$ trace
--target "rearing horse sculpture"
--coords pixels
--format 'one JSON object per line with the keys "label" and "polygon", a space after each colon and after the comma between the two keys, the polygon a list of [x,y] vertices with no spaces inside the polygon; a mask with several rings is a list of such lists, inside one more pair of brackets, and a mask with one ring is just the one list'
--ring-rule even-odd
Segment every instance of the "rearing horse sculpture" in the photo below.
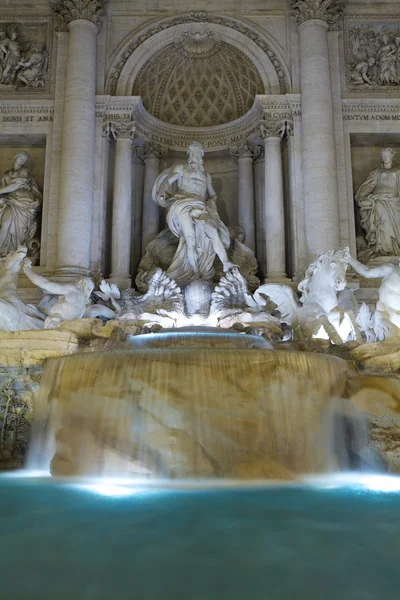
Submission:
{"label": "rearing horse sculpture", "polygon": [[353,311],[341,306],[340,293],[346,288],[346,272],[348,264],[349,249],[345,248],[336,251],[332,250],[319,255],[318,259],[309,266],[305,274],[305,278],[298,284],[298,289],[301,294],[300,302],[291,287],[272,284],[264,284],[255,291],[254,297],[259,304],[266,303],[261,296],[267,296],[276,304],[281,316],[281,321],[292,326],[295,339],[301,340],[313,338],[329,339],[334,344],[341,344],[350,340],[362,341],[361,333],[356,321]]}

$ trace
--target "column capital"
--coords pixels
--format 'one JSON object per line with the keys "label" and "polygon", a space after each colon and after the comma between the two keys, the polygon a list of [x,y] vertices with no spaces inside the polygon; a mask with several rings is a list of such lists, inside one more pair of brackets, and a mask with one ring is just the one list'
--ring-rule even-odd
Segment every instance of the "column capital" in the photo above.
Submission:
{"label": "column capital", "polygon": [[107,137],[111,141],[115,141],[118,139],[128,139],[133,140],[135,136],[136,126],[136,121],[103,121],[103,136]]}
{"label": "column capital", "polygon": [[238,160],[242,158],[247,159],[255,160],[259,155],[261,150],[260,147],[249,143],[250,142],[243,142],[235,146],[230,147],[229,151],[232,156]]}
{"label": "column capital", "polygon": [[100,20],[104,7],[104,0],[50,0],[50,4],[58,20],[59,28],[61,30],[67,30],[69,24],[76,20],[86,20],[92,22],[99,28],[100,26]]}
{"label": "column capital", "polygon": [[270,120],[262,120],[259,125],[261,136],[264,140],[264,141],[270,138],[277,138],[280,140],[285,137],[286,131],[286,127],[287,121],[278,119],[274,120],[268,119]]}
{"label": "column capital", "polygon": [[137,151],[138,155],[145,161],[150,158],[155,158],[160,159],[167,155],[168,150],[157,144],[151,142],[147,142],[141,149]]}
{"label": "column capital", "polygon": [[319,20],[324,22],[328,25],[334,25],[339,20],[342,15],[347,2],[347,0],[292,0],[291,5],[291,15],[295,17],[296,22],[300,25],[308,21],[315,20]]}

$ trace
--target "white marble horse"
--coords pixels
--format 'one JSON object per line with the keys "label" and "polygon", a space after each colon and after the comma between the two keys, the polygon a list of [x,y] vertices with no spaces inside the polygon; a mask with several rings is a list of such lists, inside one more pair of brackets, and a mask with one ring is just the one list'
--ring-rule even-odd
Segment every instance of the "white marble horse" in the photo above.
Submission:
{"label": "white marble horse", "polygon": [[17,296],[17,285],[18,275],[27,252],[27,247],[21,246],[16,250],[11,252],[4,258],[0,260],[0,330],[5,330],[14,331],[18,330],[41,329],[44,325],[44,316],[32,305],[26,304]]}
{"label": "white marble horse", "polygon": [[341,306],[340,293],[346,289],[346,272],[348,264],[349,252],[348,247],[337,251],[332,250],[319,255],[318,259],[310,265],[298,287],[301,296],[299,301],[291,287],[272,284],[264,284],[255,291],[254,297],[258,303],[266,302],[263,296],[270,298],[276,305],[281,317],[281,321],[292,326],[295,339],[303,339],[317,338],[328,339],[335,344],[341,344],[350,340],[362,341],[361,333],[356,321],[353,311]]}

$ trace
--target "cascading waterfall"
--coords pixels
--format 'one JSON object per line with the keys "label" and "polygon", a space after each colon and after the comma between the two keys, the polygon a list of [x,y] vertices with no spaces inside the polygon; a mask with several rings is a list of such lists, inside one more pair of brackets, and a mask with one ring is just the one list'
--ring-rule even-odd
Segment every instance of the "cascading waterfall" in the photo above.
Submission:
{"label": "cascading waterfall", "polygon": [[[59,475],[190,477],[283,477],[287,474],[325,472],[328,467],[323,416],[333,396],[341,396],[346,384],[347,363],[331,356],[256,348],[245,349],[242,342],[249,336],[235,335],[239,349],[232,349],[232,337],[228,347],[218,348],[218,335],[210,335],[209,348],[177,347],[147,348],[110,352],[85,353],[48,360],[41,383],[35,443],[31,446],[31,464]],[[155,339],[148,335],[149,344]]]}

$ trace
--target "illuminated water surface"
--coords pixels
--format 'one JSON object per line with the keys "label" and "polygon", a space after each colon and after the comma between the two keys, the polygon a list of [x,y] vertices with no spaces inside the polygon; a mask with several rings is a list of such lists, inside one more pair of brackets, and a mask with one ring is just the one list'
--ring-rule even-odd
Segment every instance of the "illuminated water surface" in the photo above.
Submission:
{"label": "illuminated water surface", "polygon": [[238,600],[337,600],[381,600],[398,598],[400,581],[398,562],[400,554],[400,479],[384,476],[365,476],[356,480],[327,478],[318,480],[318,485],[303,485],[242,487],[174,488],[130,484],[122,481],[86,481],[71,483],[49,479],[6,477],[0,478],[0,515],[1,549],[0,574],[2,600],[54,599],[61,600],[132,600],[207,600],[221,599]]}

